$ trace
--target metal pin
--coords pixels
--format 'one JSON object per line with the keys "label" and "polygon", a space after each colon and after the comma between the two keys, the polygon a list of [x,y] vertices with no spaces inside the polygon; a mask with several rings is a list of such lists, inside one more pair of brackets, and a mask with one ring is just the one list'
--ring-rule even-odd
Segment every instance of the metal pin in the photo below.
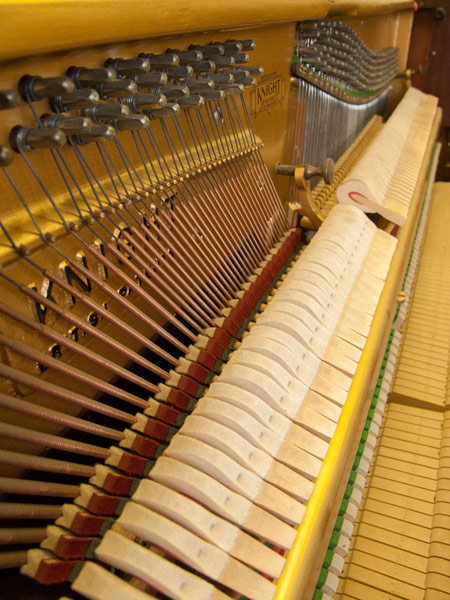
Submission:
{"label": "metal pin", "polygon": [[0,91],[0,110],[2,110],[17,107],[20,103],[20,98],[18,94],[15,90],[11,89],[4,89]]}
{"label": "metal pin", "polygon": [[153,93],[139,93],[132,96],[126,99],[127,104],[133,111],[139,112],[143,108],[158,108],[167,105],[167,100],[166,96],[160,93],[155,92]]}
{"label": "metal pin", "polygon": [[237,70],[243,70],[248,72],[251,76],[256,76],[254,77],[260,76],[264,74],[264,68],[260,66],[244,65],[246,66],[238,65],[234,68]]}
{"label": "metal pin", "polygon": [[173,100],[176,101],[181,98],[184,98],[188,96],[190,92],[188,87],[184,85],[174,85],[168,86],[164,85],[159,87],[154,88],[154,92],[162,94],[169,100]]}
{"label": "metal pin", "polygon": [[119,58],[113,59],[108,59],[105,63],[105,67],[114,69],[118,75],[122,75],[128,76],[133,75],[137,73],[144,73],[150,70],[150,61],[146,58],[141,56],[141,57],[129,59],[123,59]]}
{"label": "metal pin", "polygon": [[0,145],[0,167],[4,167],[8,165],[12,162],[13,158],[13,154],[9,148]]}
{"label": "metal pin", "polygon": [[177,54],[171,54],[169,53],[163,54],[141,53],[140,56],[148,60],[151,68],[154,69],[165,69],[168,67],[176,67],[180,64],[180,60]]}
{"label": "metal pin", "polygon": [[201,52],[204,58],[214,57],[220,55],[224,55],[224,48],[221,44],[199,45],[194,44],[190,46],[190,49],[197,50]]}
{"label": "metal pin", "polygon": [[229,56],[232,56],[234,59],[236,64],[249,62],[250,57],[248,53],[246,52],[241,52],[237,53],[229,53]]}
{"label": "metal pin", "polygon": [[137,83],[140,88],[152,87],[159,86],[167,84],[168,78],[167,74],[163,72],[158,72],[150,71],[152,72],[140,73],[136,74],[133,78]]}
{"label": "metal pin", "polygon": [[58,148],[63,146],[67,141],[66,136],[62,130],[53,128],[43,129],[39,129],[28,127],[17,126],[11,130],[9,139],[11,147],[17,152],[23,150],[27,152],[42,148]]}
{"label": "metal pin", "polygon": [[149,116],[149,117],[157,119],[163,119],[169,117],[175,117],[179,115],[181,109],[179,103],[168,103],[167,105],[161,108],[155,109],[147,109],[143,112]]}
{"label": "metal pin", "polygon": [[[245,51],[253,51],[256,46],[254,40],[248,39],[244,40],[239,40],[239,44],[241,45],[241,49]],[[236,40],[228,40],[227,43],[237,42],[236,41]]]}
{"label": "metal pin", "polygon": [[218,56],[214,57],[214,64],[218,67],[231,67],[235,66],[236,62],[234,57],[229,55],[226,55],[222,56]]}
{"label": "metal pin", "polygon": [[84,111],[85,116],[93,120],[93,121],[112,120],[128,116],[131,114],[129,107],[123,104],[99,104],[92,108],[88,109]]}
{"label": "metal pin", "polygon": [[50,107],[56,112],[67,112],[74,109],[88,108],[94,106],[100,102],[100,98],[99,94],[96,90],[88,88],[78,89],[71,93],[60,96],[53,97],[50,101]]}
{"label": "metal pin", "polygon": [[99,124],[94,124],[90,129],[89,134],[83,134],[79,136],[80,141],[84,143],[95,142],[102,140],[100,139],[111,140],[116,137],[116,131],[113,127],[109,125]]}
{"label": "metal pin", "polygon": [[75,83],[68,77],[43,78],[39,76],[24,75],[19,82],[19,91],[23,98],[31,102],[39,100],[44,98],[62,95],[70,93],[75,90]]}
{"label": "metal pin", "polygon": [[131,115],[118,120],[112,122],[112,125],[119,131],[140,129],[144,129],[150,127],[150,120],[147,116],[143,115]]}
{"label": "metal pin", "polygon": [[73,66],[68,69],[66,74],[74,81],[77,87],[91,87],[101,83],[114,81],[116,78],[116,74],[113,68],[104,68],[90,69],[83,67],[75,67]]}
{"label": "metal pin", "polygon": [[199,61],[203,59],[203,53],[199,50],[189,50],[185,51],[168,49],[166,52],[170,54],[176,54],[179,59],[179,64],[189,64]]}
{"label": "metal pin", "polygon": [[192,66],[186,65],[181,66],[167,67],[163,67],[169,78],[174,79],[182,79],[192,77],[194,74],[194,70]]}
{"label": "metal pin", "polygon": [[205,105],[205,100],[203,96],[194,94],[194,95],[188,96],[184,98],[179,98],[178,101],[179,104],[183,109],[188,108],[197,108],[201,107]]}
{"label": "metal pin", "polygon": [[189,79],[189,78],[182,81],[181,84],[185,86],[192,92],[202,92],[214,89],[215,85],[213,79]]}
{"label": "metal pin", "polygon": [[226,71],[224,71],[226,70],[215,73],[208,73],[204,76],[206,81],[211,80],[212,82],[220,84],[221,83],[232,83],[234,82],[234,78],[230,71]]}
{"label": "metal pin", "polygon": [[131,79],[121,79],[113,81],[97,84],[96,88],[101,98],[105,99],[109,98],[120,97],[124,97],[132,95],[137,92],[137,83]]}
{"label": "metal pin", "polygon": [[94,126],[94,122],[85,117],[78,117],[61,115],[57,114],[58,115],[44,115],[41,119],[42,124],[44,127],[57,128],[63,131],[66,135],[87,134],[91,132],[91,128]]}
{"label": "metal pin", "polygon": [[192,68],[194,73],[199,73],[214,72],[216,68],[216,63],[211,60],[202,60],[204,61],[200,61],[192,63],[191,68]]}

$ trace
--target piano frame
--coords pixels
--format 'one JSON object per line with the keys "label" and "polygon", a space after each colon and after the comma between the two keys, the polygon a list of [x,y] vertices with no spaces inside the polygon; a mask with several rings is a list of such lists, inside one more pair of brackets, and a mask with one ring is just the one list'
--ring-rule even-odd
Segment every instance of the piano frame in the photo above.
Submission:
{"label": "piano frame", "polygon": [[[184,0],[152,3],[150,19],[142,18],[148,10],[148,2],[141,0],[72,0],[64,2],[57,0],[5,0],[0,8],[3,25],[3,42],[0,71],[0,89],[14,86],[19,74],[30,71],[43,76],[63,73],[65,68],[89,57],[92,65],[99,65],[99,56],[133,56],[145,46],[161,52],[174,43],[173,38],[184,48],[195,39],[199,43],[232,36],[255,37],[259,49],[254,58],[255,63],[269,59],[274,47],[280,48],[282,73],[288,77],[295,22],[301,19],[339,18],[357,26],[367,43],[375,42],[375,48],[401,43],[400,71],[404,68],[412,19],[412,2],[404,0],[367,0],[358,2],[351,0],[259,0],[257,7],[252,2],[199,0],[191,5]],[[401,229],[390,272],[374,317],[374,321],[334,437],[331,443],[295,543],[288,555],[287,564],[279,581],[275,600],[311,599],[323,560],[365,421],[397,306],[397,299],[406,270],[427,182],[429,165],[433,154],[441,116],[440,111],[435,120],[406,225]],[[273,175],[276,163],[286,156],[283,138],[274,140],[274,133],[282,127],[288,131],[291,121],[287,93],[274,115],[253,119],[256,132],[266,144],[263,155]],[[19,108],[3,112],[0,127],[0,144],[6,144],[8,132],[26,112]],[[376,34],[381,16],[387,21],[383,35]],[[403,87],[403,82],[396,82],[394,100]],[[50,66],[38,71],[36,65],[47,60]],[[265,36],[272,36],[271,42],[264,47]],[[276,184],[281,190],[284,182],[277,180]],[[82,53],[82,59],[76,57],[78,52]],[[6,207],[14,212],[16,207]]]}

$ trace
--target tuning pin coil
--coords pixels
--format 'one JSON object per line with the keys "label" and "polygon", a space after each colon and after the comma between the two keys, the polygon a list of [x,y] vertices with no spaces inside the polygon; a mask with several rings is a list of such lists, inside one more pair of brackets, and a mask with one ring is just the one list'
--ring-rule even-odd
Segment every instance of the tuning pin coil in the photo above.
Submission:
{"label": "tuning pin coil", "polygon": [[65,134],[61,129],[51,128],[36,128],[16,126],[11,130],[9,139],[10,144],[14,151],[19,152],[23,150],[27,152],[43,148],[60,148],[66,143],[67,139]]}
{"label": "tuning pin coil", "polygon": [[45,78],[37,76],[24,75],[19,82],[19,92],[25,100],[33,101],[37,101],[45,98],[69,94],[75,90],[75,84],[69,77],[65,76],[61,77]]}

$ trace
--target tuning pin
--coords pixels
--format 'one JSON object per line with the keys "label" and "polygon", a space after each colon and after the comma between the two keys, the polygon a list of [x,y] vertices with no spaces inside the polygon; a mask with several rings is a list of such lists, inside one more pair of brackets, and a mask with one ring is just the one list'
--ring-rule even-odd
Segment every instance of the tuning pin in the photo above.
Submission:
{"label": "tuning pin", "polygon": [[75,90],[75,85],[71,78],[65,76],[61,77],[47,78],[43,78],[39,76],[24,75],[19,82],[19,92],[25,100],[35,101],[49,97],[58,96],[71,93]]}
{"label": "tuning pin", "polygon": [[182,79],[192,77],[194,73],[193,67],[188,65],[184,65],[182,66],[164,68],[167,74],[170,79]]}
{"label": "tuning pin", "polygon": [[67,135],[76,135],[89,134],[94,124],[89,118],[84,117],[60,115],[61,114],[45,115],[40,119],[44,127],[61,129]]}
{"label": "tuning pin", "polygon": [[249,60],[249,54],[245,52],[240,52],[242,53],[230,53],[229,56],[231,56],[235,59],[235,63],[247,63]]}
{"label": "tuning pin", "polygon": [[243,84],[238,83],[234,83],[232,84],[220,84],[216,85],[216,89],[227,95],[236,95],[241,94],[243,93],[245,88]]}
{"label": "tuning pin", "polygon": [[155,87],[167,84],[168,78],[167,74],[165,72],[157,71],[151,71],[153,72],[138,73],[134,78],[140,88]]}
{"label": "tuning pin", "polygon": [[129,116],[131,113],[129,107],[123,104],[99,104],[94,107],[85,111],[85,116],[91,119],[96,122],[103,120],[115,120],[115,119]]}
{"label": "tuning pin", "polygon": [[67,76],[72,78],[78,88],[94,86],[98,84],[113,81],[116,79],[116,74],[113,68],[106,68],[90,69],[83,67],[76,67],[72,66],[67,71]]}
{"label": "tuning pin", "polygon": [[203,58],[203,53],[199,50],[193,50],[195,49],[185,51],[175,50],[169,49],[165,52],[175,54],[178,56],[180,65],[185,64],[190,64],[193,62],[201,61]]}
{"label": "tuning pin", "polygon": [[159,88],[155,88],[154,91],[165,95],[167,99],[172,100],[177,100],[181,98],[188,97],[190,92],[188,87],[184,85],[173,85],[171,86],[160,86]]}
{"label": "tuning pin", "polygon": [[219,89],[211,89],[213,90],[203,91],[201,92],[201,96],[203,97],[205,101],[222,100],[225,98],[225,93],[223,90]]}
{"label": "tuning pin", "polygon": [[242,44],[240,41],[234,40],[228,40],[228,41],[221,44],[224,48],[225,54],[234,53],[238,53],[242,51]]}
{"label": "tuning pin", "polygon": [[250,76],[250,75],[249,71],[245,70],[232,70],[228,72],[233,75],[235,83],[240,83],[244,85],[245,86],[252,86],[256,85],[256,80]]}
{"label": "tuning pin", "polygon": [[205,105],[205,99],[200,95],[192,95],[178,100],[179,105],[184,109],[187,108],[197,108]]}
{"label": "tuning pin", "polygon": [[262,66],[258,66],[244,65],[246,66],[238,65],[240,66],[236,66],[236,70],[242,70],[246,71],[252,76],[260,76],[264,74],[264,70]]}
{"label": "tuning pin", "polygon": [[96,90],[88,88],[76,89],[73,93],[55,97],[50,100],[50,106],[53,111],[58,112],[67,112],[73,109],[91,108],[100,102],[100,96]]}
{"label": "tuning pin", "polygon": [[91,128],[89,134],[85,135],[79,135],[78,141],[85,143],[100,141],[103,139],[108,140],[113,140],[116,136],[116,131],[113,126],[102,124],[94,124]]}
{"label": "tuning pin", "polygon": [[167,98],[163,94],[157,93],[138,93],[126,99],[127,104],[133,111],[140,112],[142,108],[158,108],[163,106],[167,104]]}
{"label": "tuning pin", "polygon": [[150,61],[143,56],[137,58],[127,59],[116,58],[118,59],[108,59],[105,63],[105,67],[109,67],[114,69],[118,75],[127,75],[125,76],[133,75],[137,73],[144,73],[149,71],[150,67]]}
{"label": "tuning pin", "polygon": [[131,115],[122,119],[111,122],[117,131],[129,130],[144,129],[150,127],[150,120],[148,116],[142,114],[138,115]]}
{"label": "tuning pin", "polygon": [[148,59],[151,69],[166,69],[166,67],[176,67],[180,64],[179,57],[175,54],[168,54],[170,53],[162,54],[142,53],[138,56]]}
{"label": "tuning pin", "polygon": [[225,56],[220,56],[214,57],[214,62],[217,68],[218,67],[231,67],[235,66],[235,60],[233,56],[227,55],[223,55]]}
{"label": "tuning pin", "polygon": [[110,82],[99,84],[96,87],[101,97],[105,99],[115,97],[124,97],[129,96],[137,92],[137,83],[133,80],[126,78],[120,79]]}
{"label": "tuning pin", "polygon": [[10,149],[4,146],[0,146],[0,165],[1,167],[5,167],[9,165],[12,162],[13,158],[13,154]]}
{"label": "tuning pin", "polygon": [[214,72],[216,67],[215,63],[210,60],[205,60],[203,61],[196,62],[191,65],[191,66],[194,72],[194,73],[213,72]]}
{"label": "tuning pin", "polygon": [[220,55],[224,55],[224,47],[220,44],[211,44],[209,45],[191,45],[189,49],[197,50],[201,51],[204,58],[214,57]]}
{"label": "tuning pin", "polygon": [[17,126],[11,130],[9,139],[11,147],[17,152],[20,152],[21,150],[30,151],[46,147],[51,148],[61,148],[66,142],[66,136],[64,132],[59,129],[51,128],[34,128]]}
{"label": "tuning pin", "polygon": [[206,80],[210,80],[214,82],[215,84],[228,83],[232,83],[234,82],[234,78],[230,71],[221,71],[220,72],[214,73],[210,73],[206,74],[205,79]]}
{"label": "tuning pin", "polygon": [[189,88],[190,93],[199,93],[210,90],[214,89],[215,85],[213,79],[185,79],[182,83]]}
{"label": "tuning pin", "polygon": [[145,114],[149,116],[152,119],[160,118],[175,117],[179,115],[181,109],[179,103],[171,103],[173,104],[168,104],[162,108],[156,109],[144,110]]}
{"label": "tuning pin", "polygon": [[246,51],[250,51],[254,50],[256,45],[254,41],[255,40],[248,39],[246,40],[238,40],[240,41],[234,40],[229,40],[223,45],[226,46],[230,43],[239,43],[241,46],[241,50]]}
{"label": "tuning pin", "polygon": [[20,99],[19,95],[15,90],[11,89],[0,90],[0,110],[12,108],[17,107],[20,103]]}

